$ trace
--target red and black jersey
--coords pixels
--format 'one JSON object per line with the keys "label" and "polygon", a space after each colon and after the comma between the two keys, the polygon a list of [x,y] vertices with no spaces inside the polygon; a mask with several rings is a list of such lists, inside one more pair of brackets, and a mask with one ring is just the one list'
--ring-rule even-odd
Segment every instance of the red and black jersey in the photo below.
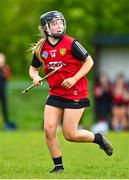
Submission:
{"label": "red and black jersey", "polygon": [[[58,66],[62,65],[64,66],[60,69],[54,74],[47,78],[47,80],[49,84],[50,89],[49,94],[52,95],[58,96],[70,99],[74,99],[76,100],[86,98],[88,97],[88,82],[86,78],[87,77],[83,77],[76,82],[76,84],[69,89],[67,89],[61,86],[61,84],[63,80],[73,76],[79,71],[82,65],[82,60],[86,59],[89,54],[87,52],[79,42],[75,40],[71,37],[67,35],[64,35],[62,39],[60,39],[56,45],[53,45],[47,40],[42,48],[41,53],[42,60],[44,65],[44,70],[45,74],[47,74]],[[32,61],[32,66],[36,67],[40,67],[41,64],[34,55],[34,57]]]}

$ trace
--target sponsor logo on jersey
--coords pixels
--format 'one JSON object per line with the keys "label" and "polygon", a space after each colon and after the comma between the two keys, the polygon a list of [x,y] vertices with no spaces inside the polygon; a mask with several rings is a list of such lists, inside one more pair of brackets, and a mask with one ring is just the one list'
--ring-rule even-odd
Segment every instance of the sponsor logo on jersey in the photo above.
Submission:
{"label": "sponsor logo on jersey", "polygon": [[65,48],[62,48],[60,49],[60,53],[63,57],[66,53],[66,49]]}
{"label": "sponsor logo on jersey", "polygon": [[48,57],[48,52],[47,51],[43,51],[41,55],[42,58],[47,59]]}
{"label": "sponsor logo on jersey", "polygon": [[47,69],[54,69],[61,66],[66,66],[66,64],[61,61],[55,62],[57,61],[53,62],[49,62],[48,66],[47,64]]}

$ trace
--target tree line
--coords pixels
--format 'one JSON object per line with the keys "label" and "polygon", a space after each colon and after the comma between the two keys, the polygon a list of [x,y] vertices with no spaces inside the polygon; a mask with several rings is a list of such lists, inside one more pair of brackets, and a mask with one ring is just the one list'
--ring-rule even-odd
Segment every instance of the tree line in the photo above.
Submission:
{"label": "tree line", "polygon": [[11,67],[14,74],[19,75],[26,75],[29,66],[31,62],[32,56],[31,52],[27,51],[31,45],[31,44],[36,42],[40,37],[38,28],[40,21],[40,16],[44,13],[48,11],[54,10],[58,10],[62,12],[66,18],[67,26],[67,34],[71,35],[80,41],[86,48],[90,53],[90,54],[94,54],[94,48],[93,37],[99,35],[125,35],[129,34],[129,30],[128,26],[129,22],[129,14],[128,16],[129,9],[129,5],[128,0],[66,0],[12,0],[0,0],[0,11],[1,15],[0,22],[0,51],[6,54],[8,63]]}

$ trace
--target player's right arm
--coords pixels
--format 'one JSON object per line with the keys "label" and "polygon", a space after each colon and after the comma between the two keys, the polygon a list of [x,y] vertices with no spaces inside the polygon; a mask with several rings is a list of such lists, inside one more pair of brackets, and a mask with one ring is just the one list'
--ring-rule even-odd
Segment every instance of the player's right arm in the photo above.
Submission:
{"label": "player's right arm", "polygon": [[38,74],[41,64],[36,55],[34,54],[31,65],[29,69],[29,74],[33,81],[33,84],[36,86],[38,86],[42,83],[38,82],[42,79],[40,75],[39,77],[39,72]]}

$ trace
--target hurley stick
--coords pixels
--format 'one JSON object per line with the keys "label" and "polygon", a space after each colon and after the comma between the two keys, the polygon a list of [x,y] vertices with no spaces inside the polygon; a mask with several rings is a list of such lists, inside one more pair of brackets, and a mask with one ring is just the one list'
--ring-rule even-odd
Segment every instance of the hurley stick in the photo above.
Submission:
{"label": "hurley stick", "polygon": [[[40,83],[45,79],[53,74],[57,71],[62,67],[62,65],[56,68],[45,76],[39,81]],[[27,88],[22,91],[21,94],[23,94],[27,92],[34,87],[36,86],[33,84],[31,85]]]}

